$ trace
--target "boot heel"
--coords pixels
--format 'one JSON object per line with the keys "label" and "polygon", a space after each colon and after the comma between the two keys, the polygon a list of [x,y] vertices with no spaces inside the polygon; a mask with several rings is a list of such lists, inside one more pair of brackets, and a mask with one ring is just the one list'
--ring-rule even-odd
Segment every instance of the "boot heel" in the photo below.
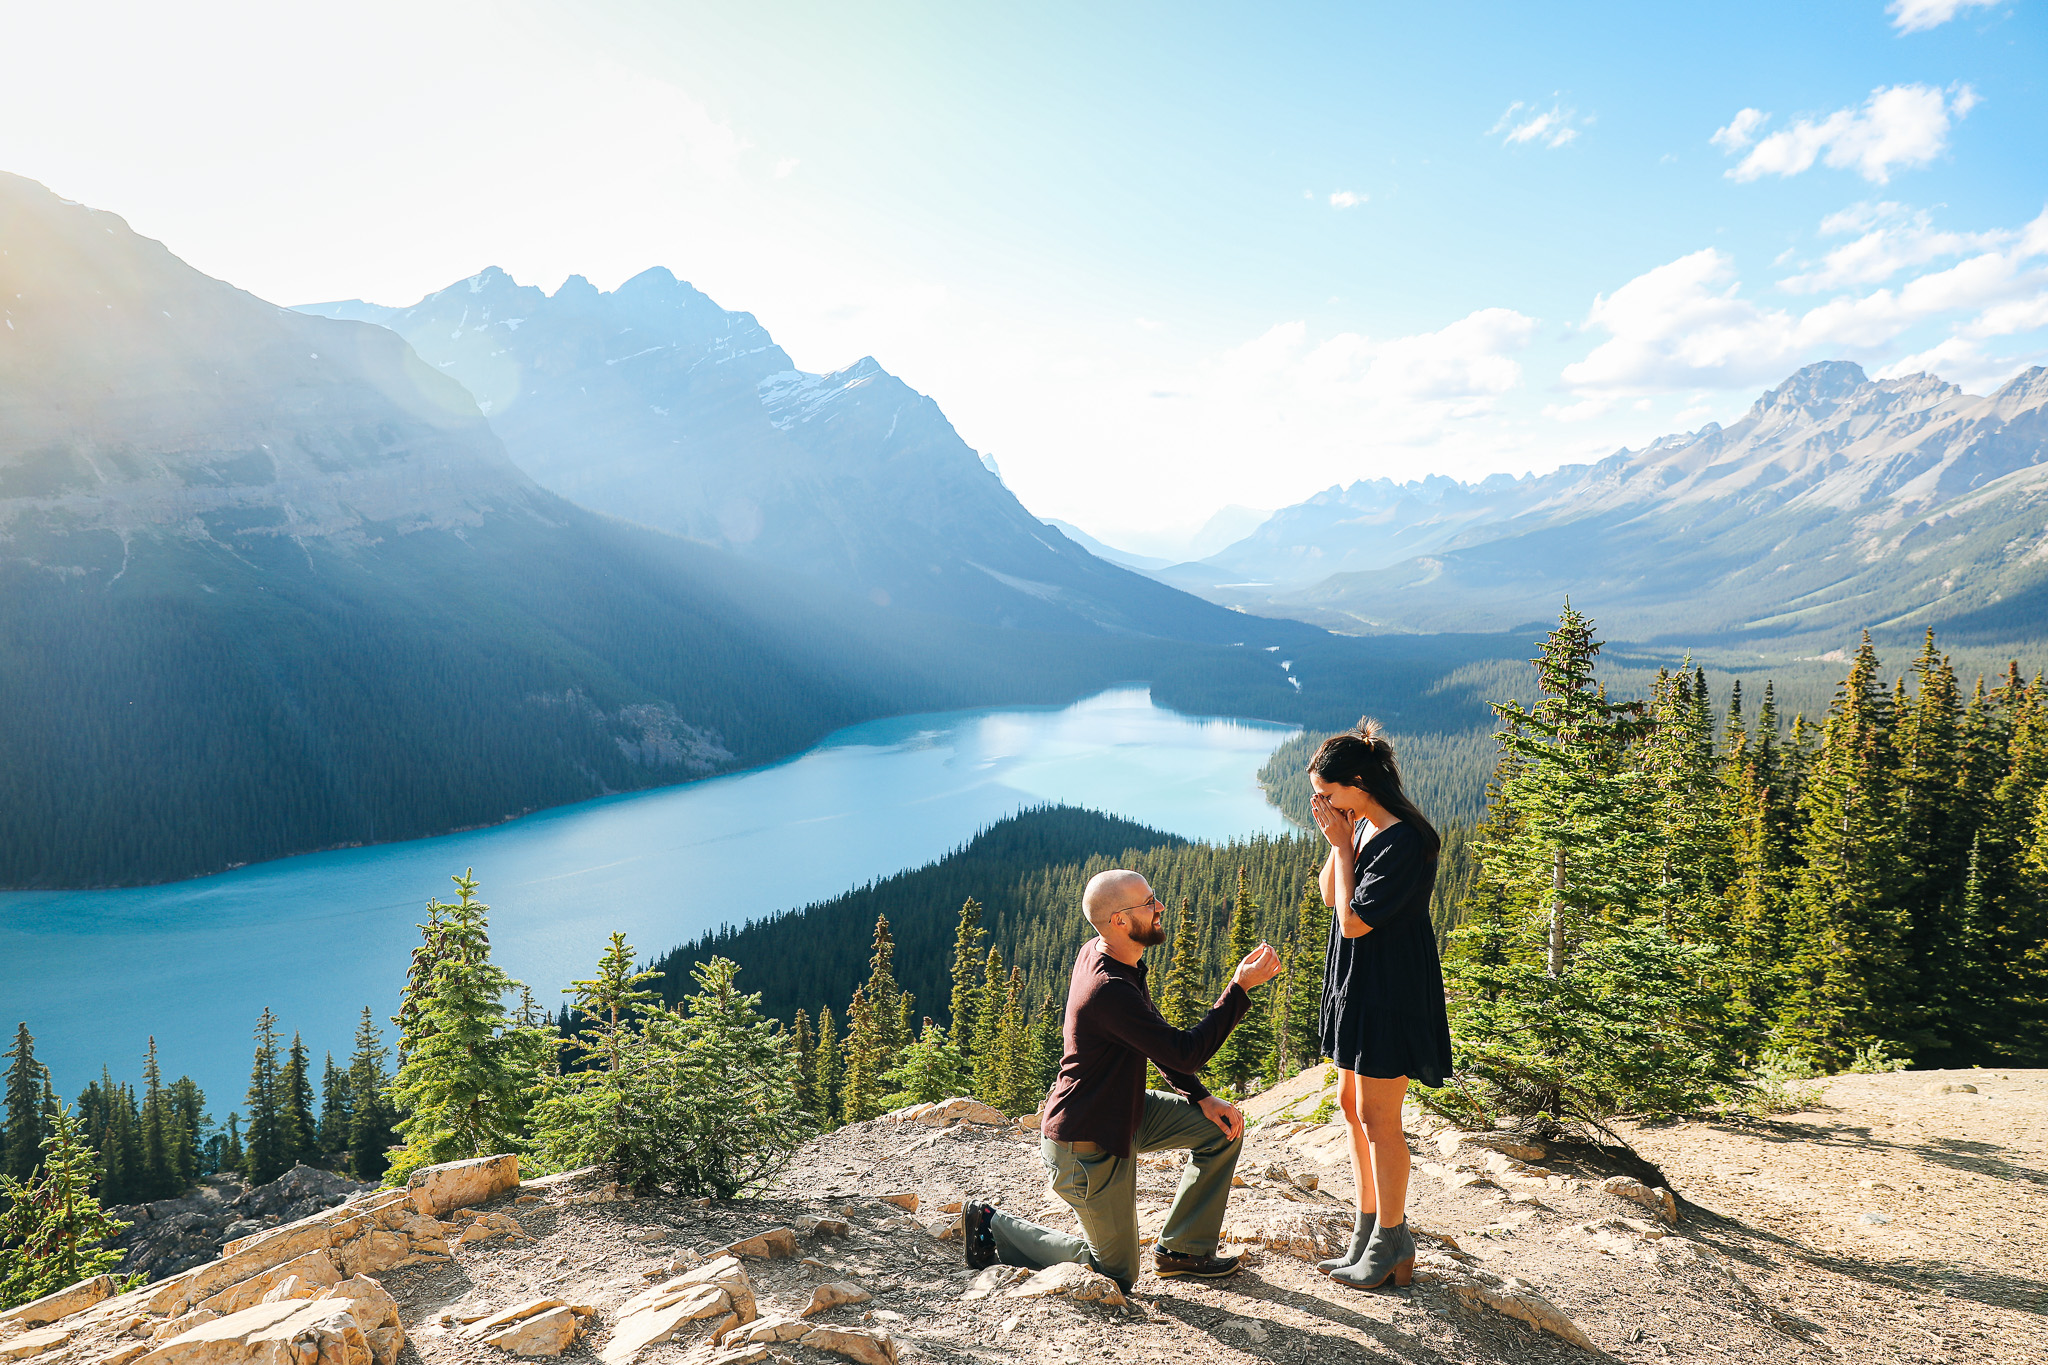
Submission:
{"label": "boot heel", "polygon": [[1410,1256],[1396,1264],[1391,1274],[1395,1287],[1406,1288],[1410,1286],[1414,1267],[1414,1258]]}

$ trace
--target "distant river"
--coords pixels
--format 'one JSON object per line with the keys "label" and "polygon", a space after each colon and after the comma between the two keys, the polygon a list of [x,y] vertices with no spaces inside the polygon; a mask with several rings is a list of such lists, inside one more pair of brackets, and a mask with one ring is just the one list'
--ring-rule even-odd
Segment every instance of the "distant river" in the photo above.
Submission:
{"label": "distant river", "polygon": [[1154,705],[1145,689],[1117,689],[1071,706],[903,716],[843,729],[802,755],[772,766],[662,790],[593,800],[465,834],[288,858],[170,885],[109,891],[0,893],[0,1028],[11,1042],[15,1021],[26,1019],[67,1103],[108,1063],[118,1079],[136,1080],[147,1037],[154,1032],[167,1076],[190,1074],[204,1088],[216,1122],[244,1105],[253,1023],[266,1004],[307,1041],[316,1072],[324,1050],[344,1059],[362,1006],[369,1005],[385,1031],[428,898],[454,898],[449,876],[474,866],[499,962],[553,1007],[569,979],[589,973],[610,931],[623,930],[644,959],[716,926],[811,902],[940,857],[989,824],[1028,806],[1055,801],[1108,811],[1193,839],[1218,840],[1286,827],[1255,783],[1256,769],[1292,730],[1267,723],[1187,717]]}

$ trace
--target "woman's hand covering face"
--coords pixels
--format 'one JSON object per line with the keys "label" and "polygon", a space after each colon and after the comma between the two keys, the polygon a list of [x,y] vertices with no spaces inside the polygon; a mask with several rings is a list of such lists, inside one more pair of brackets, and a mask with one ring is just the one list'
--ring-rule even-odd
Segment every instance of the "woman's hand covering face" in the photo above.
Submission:
{"label": "woman's hand covering face", "polygon": [[1336,807],[1327,796],[1318,794],[1312,797],[1311,810],[1312,816],[1327,840],[1334,847],[1347,850],[1352,847],[1355,835],[1356,817]]}

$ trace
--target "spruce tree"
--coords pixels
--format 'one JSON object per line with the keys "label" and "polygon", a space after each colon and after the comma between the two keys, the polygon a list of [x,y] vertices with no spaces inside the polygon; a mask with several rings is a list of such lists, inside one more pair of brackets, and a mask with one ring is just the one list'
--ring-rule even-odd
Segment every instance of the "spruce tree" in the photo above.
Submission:
{"label": "spruce tree", "polygon": [[228,1117],[224,1140],[217,1169],[221,1171],[238,1172],[245,1170],[246,1154],[239,1130],[240,1117],[237,1112],[231,1111]]}
{"label": "spruce tree", "polygon": [[952,983],[950,1037],[953,1044],[965,1056],[971,1057],[976,1024],[975,1007],[979,997],[979,972],[982,964],[980,944],[988,935],[979,925],[982,911],[981,904],[970,896],[964,901],[959,914],[951,964]]}
{"label": "spruce tree", "polygon": [[996,1044],[998,1056],[996,1071],[997,1099],[994,1106],[1013,1117],[1036,1109],[1044,1093],[1036,1088],[1036,1050],[1024,1001],[1025,979],[1021,966],[1012,969],[1005,991]]}
{"label": "spruce tree", "polygon": [[41,1163],[43,1143],[48,1131],[44,1122],[43,1094],[48,1074],[35,1058],[33,1038],[25,1021],[18,1024],[13,1046],[3,1055],[9,1060],[6,1076],[5,1150],[0,1156],[5,1165],[1,1172],[23,1182],[29,1179]]}
{"label": "spruce tree", "polygon": [[871,1045],[874,1049],[870,1079],[874,1092],[871,1099],[879,1101],[880,1076],[894,1065],[895,1054],[908,1040],[903,1031],[907,1005],[893,972],[894,942],[886,915],[877,915],[870,961],[871,972],[865,987],[865,1001],[871,1015],[874,1030]]}
{"label": "spruce tree", "polygon": [[281,1115],[286,1153],[290,1164],[298,1164],[319,1157],[317,1110],[311,1079],[308,1053],[299,1034],[295,1031],[280,1079]]}
{"label": "spruce tree", "polygon": [[1057,1076],[1065,1051],[1063,1031],[1064,1023],[1064,1005],[1059,999],[1049,992],[1043,995],[1033,1021],[1032,1030],[1035,1042],[1035,1087],[1041,1095],[1050,1088]]}
{"label": "spruce tree", "polygon": [[540,1030],[523,1028],[509,1017],[503,998],[519,985],[491,960],[487,905],[476,899],[473,869],[457,877],[458,902],[440,905],[440,923],[421,927],[430,938],[438,929],[439,951],[413,1028],[413,1039],[391,1088],[394,1101],[406,1111],[398,1126],[406,1145],[384,1177],[388,1183],[421,1166],[517,1149],[522,1140],[527,1098],[552,1046]]}
{"label": "spruce tree", "polygon": [[205,1095],[189,1076],[182,1076],[168,1088],[168,1105],[173,1122],[175,1137],[172,1170],[176,1189],[180,1192],[190,1189],[201,1174],[201,1151],[202,1137],[210,1122],[205,1112]]}
{"label": "spruce tree", "polygon": [[389,1078],[384,1063],[390,1052],[383,1044],[369,1007],[365,1005],[358,1024],[348,1072],[348,1090],[351,1100],[346,1146],[349,1154],[349,1170],[357,1180],[372,1181],[381,1179],[389,1163],[389,1151],[395,1140],[395,1116],[388,1094]]}
{"label": "spruce tree", "polygon": [[1004,1097],[1001,1046],[1002,1013],[1007,997],[1007,978],[1000,950],[992,946],[985,961],[983,979],[975,1006],[976,1029],[971,1060],[975,1097],[999,1109]]}
{"label": "spruce tree", "polygon": [[878,1022],[863,985],[856,988],[848,1008],[849,1019],[841,1097],[841,1106],[844,1122],[851,1124],[874,1118],[881,1113],[880,1098],[882,1043]]}
{"label": "spruce tree", "polygon": [[336,1065],[331,1051],[324,1054],[321,1094],[321,1105],[316,1149],[324,1156],[346,1153],[349,1146],[352,1103],[349,1088],[349,1073]]}
{"label": "spruce tree", "polygon": [[149,1037],[144,1062],[144,1083],[139,1124],[140,1174],[137,1203],[173,1198],[184,1192],[178,1176],[176,1150],[180,1137],[162,1080],[154,1035]]}
{"label": "spruce tree", "polygon": [[0,1309],[15,1307],[112,1269],[121,1262],[124,1252],[103,1245],[129,1225],[109,1218],[92,1192],[101,1177],[94,1155],[69,1111],[60,1109],[51,1123],[37,1172],[25,1182],[9,1174],[0,1179]]}
{"label": "spruce tree", "polygon": [[[1252,1008],[1231,1032],[1213,1058],[1210,1069],[1218,1081],[1240,1096],[1253,1090],[1271,1048],[1271,1020],[1255,1001]],[[1259,939],[1259,907],[1251,894],[1244,866],[1238,868],[1225,956],[1226,967],[1241,961],[1258,947]]]}
{"label": "spruce tree", "polygon": [[961,1093],[966,1081],[967,1070],[965,1061],[947,1033],[933,1021],[926,1020],[919,1036],[904,1052],[898,1066],[885,1077],[890,1092],[881,1102],[886,1109],[893,1109],[920,1103],[932,1103]]}
{"label": "spruce tree", "polygon": [[1790,919],[1788,980],[1776,1030],[1783,1044],[1812,1061],[1835,1069],[1846,1065],[1857,1051],[1874,1045],[1900,1051],[1914,1024],[1908,920],[1899,896],[1902,886],[1890,702],[1877,678],[1878,658],[1866,633],[1822,728],[1820,748],[1802,794],[1800,841],[1802,863]]}
{"label": "spruce tree", "polygon": [[829,1007],[821,1007],[818,1016],[815,1074],[815,1093],[817,1108],[813,1111],[821,1127],[827,1129],[837,1126],[839,1121],[843,1066],[834,1017]]}
{"label": "spruce tree", "polygon": [[1189,914],[1189,899],[1183,896],[1177,918],[1173,950],[1158,1006],[1163,1017],[1175,1027],[1183,1030],[1192,1028],[1207,1012],[1201,990],[1206,955],[1201,920]]}
{"label": "spruce tree", "polygon": [[1290,1073],[1311,1065],[1322,1058],[1320,1028],[1332,909],[1324,904],[1316,877],[1306,879],[1298,910],[1290,957],[1283,1029],[1286,1038],[1287,1069]]}
{"label": "spruce tree", "polygon": [[250,1110],[245,1140],[244,1175],[251,1185],[267,1184],[291,1166],[290,1132],[286,1124],[276,1017],[267,1006],[263,1009],[255,1033],[256,1045],[245,1103]]}
{"label": "spruce tree", "polygon": [[791,1031],[791,1043],[798,1064],[798,1101],[803,1108],[823,1123],[817,1085],[817,1042],[812,1030],[807,1012],[799,1007]]}
{"label": "spruce tree", "polygon": [[645,1184],[645,1174],[662,1164],[658,1149],[663,1141],[650,1122],[663,1102],[649,1094],[649,1086],[672,1059],[658,1054],[674,1036],[659,990],[645,987],[663,974],[637,968],[633,949],[622,933],[613,932],[592,978],[573,980],[565,992],[573,998],[567,1014],[583,1023],[573,1038],[558,1045],[574,1050],[574,1065],[542,1082],[540,1099],[530,1114],[532,1141],[544,1165],[566,1169],[594,1163],[613,1168],[616,1177]]}

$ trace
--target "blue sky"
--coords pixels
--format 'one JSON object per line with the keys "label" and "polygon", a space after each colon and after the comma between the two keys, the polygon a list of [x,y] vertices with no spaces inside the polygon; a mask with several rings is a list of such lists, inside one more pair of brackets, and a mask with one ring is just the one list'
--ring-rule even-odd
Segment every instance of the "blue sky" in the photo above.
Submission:
{"label": "blue sky", "polygon": [[936,399],[1033,508],[1138,548],[1164,548],[1225,503],[1274,508],[1337,481],[1541,470],[1731,416],[1803,361],[1846,356],[1876,372],[1925,367],[1981,393],[2048,352],[2048,0],[1757,5],[1418,6],[402,4],[371,2],[325,13],[249,5],[21,7],[0,84],[0,165],[117,212],[203,269],[282,302],[356,296],[401,303],[492,263],[550,289],[574,271],[605,287],[658,263],[764,322],[804,368],[832,369],[869,354]]}

